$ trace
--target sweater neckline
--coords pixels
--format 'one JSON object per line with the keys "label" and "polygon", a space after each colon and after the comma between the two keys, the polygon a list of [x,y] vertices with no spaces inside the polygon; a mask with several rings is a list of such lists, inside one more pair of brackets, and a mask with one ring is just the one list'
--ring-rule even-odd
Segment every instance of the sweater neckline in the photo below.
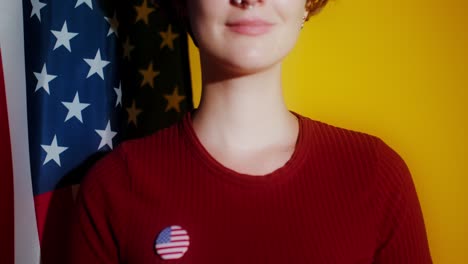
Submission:
{"label": "sweater neckline", "polygon": [[199,139],[194,130],[192,120],[193,110],[185,115],[181,123],[182,129],[186,136],[185,137],[190,145],[189,149],[200,162],[208,169],[215,173],[210,173],[221,180],[228,181],[244,185],[252,185],[256,186],[261,185],[266,185],[279,184],[285,181],[291,180],[297,174],[296,172],[301,169],[308,152],[306,141],[306,118],[292,111],[290,112],[297,117],[299,124],[299,131],[295,147],[293,153],[289,159],[284,165],[269,173],[261,175],[252,175],[238,172],[225,166],[218,161],[208,152]]}

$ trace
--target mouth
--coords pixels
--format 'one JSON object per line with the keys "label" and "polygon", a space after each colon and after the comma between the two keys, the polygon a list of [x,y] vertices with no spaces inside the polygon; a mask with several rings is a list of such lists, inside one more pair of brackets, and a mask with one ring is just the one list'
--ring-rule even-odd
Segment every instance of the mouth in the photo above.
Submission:
{"label": "mouth", "polygon": [[259,19],[244,19],[242,20],[238,20],[226,23],[226,26],[232,31],[239,34],[250,36],[257,36],[265,34],[269,32],[274,25],[275,24]]}

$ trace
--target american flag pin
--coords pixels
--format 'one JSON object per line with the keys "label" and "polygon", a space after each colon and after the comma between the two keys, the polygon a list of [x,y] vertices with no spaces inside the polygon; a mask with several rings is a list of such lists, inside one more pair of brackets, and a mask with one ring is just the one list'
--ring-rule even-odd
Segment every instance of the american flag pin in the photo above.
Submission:
{"label": "american flag pin", "polygon": [[179,259],[187,252],[190,242],[189,236],[186,230],[180,226],[174,225],[173,226],[167,227],[161,231],[155,241],[154,245],[155,251],[162,259],[166,260],[175,259]]}

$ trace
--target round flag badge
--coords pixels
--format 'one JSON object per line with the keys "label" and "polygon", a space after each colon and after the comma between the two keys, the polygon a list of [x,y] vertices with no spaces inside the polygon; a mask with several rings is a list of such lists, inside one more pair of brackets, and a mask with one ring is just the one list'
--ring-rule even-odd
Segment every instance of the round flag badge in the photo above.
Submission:
{"label": "round flag badge", "polygon": [[189,236],[186,230],[179,226],[174,225],[166,228],[161,231],[155,241],[154,246],[156,252],[162,259],[167,260],[174,259],[178,259],[182,257],[188,249],[190,242]]}

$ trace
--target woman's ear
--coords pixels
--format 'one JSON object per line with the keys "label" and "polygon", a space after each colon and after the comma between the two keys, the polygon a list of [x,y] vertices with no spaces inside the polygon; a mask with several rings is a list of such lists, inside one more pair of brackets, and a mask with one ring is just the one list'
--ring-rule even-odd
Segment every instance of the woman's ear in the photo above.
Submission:
{"label": "woman's ear", "polygon": [[306,9],[305,9],[303,18],[303,22],[307,21],[309,17],[309,11]]}
{"label": "woman's ear", "polygon": [[313,0],[306,0],[305,8],[304,13],[304,19],[303,21],[304,23],[309,20],[309,19],[311,15],[311,8],[313,4]]}

